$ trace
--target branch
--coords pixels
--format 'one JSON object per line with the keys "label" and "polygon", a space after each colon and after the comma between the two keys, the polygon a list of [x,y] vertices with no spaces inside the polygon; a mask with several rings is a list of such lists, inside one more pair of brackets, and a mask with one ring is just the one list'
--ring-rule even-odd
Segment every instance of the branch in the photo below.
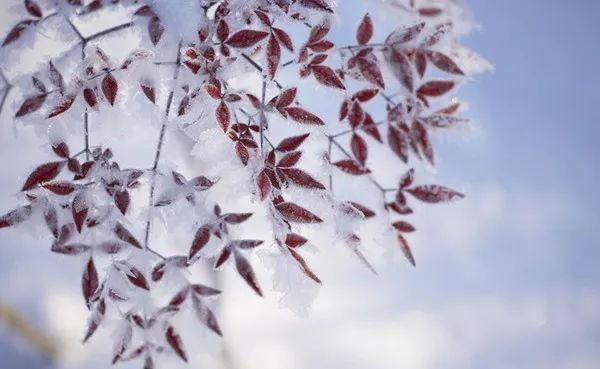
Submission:
{"label": "branch", "polygon": [[[150,188],[149,205],[151,209],[154,202],[157,169],[161,154],[164,142],[167,120],[170,112],[176,85],[178,78],[181,65],[180,61],[181,57],[181,53],[182,41],[180,41],[177,48],[177,65],[176,63],[173,79],[174,85],[169,94],[165,110],[165,114],[160,131],[157,147],[155,152],[155,156],[152,168],[151,186]],[[148,215],[148,219],[146,223],[144,243],[145,249],[148,249],[151,222],[150,215]]]}

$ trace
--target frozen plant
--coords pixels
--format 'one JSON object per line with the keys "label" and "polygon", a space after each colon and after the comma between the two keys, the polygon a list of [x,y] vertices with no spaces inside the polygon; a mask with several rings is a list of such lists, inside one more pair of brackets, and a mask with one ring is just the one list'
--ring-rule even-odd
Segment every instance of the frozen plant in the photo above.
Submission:
{"label": "frozen plant", "polygon": [[[217,335],[222,334],[212,302],[221,293],[192,272],[207,264],[214,273],[230,265],[257,295],[265,293],[250,261],[253,253],[262,247],[284,267],[301,272],[310,284],[322,284],[318,271],[312,269],[304,250],[312,234],[330,234],[343,243],[371,270],[376,271],[367,258],[370,235],[360,231],[362,223],[379,222],[409,262],[416,265],[408,240],[415,228],[409,221],[413,202],[440,203],[462,198],[464,194],[444,186],[420,182],[418,173],[437,162],[430,136],[468,123],[459,115],[461,104],[449,96],[467,75],[485,69],[485,63],[458,42],[470,26],[468,12],[461,0],[378,1],[394,19],[402,20],[386,31],[375,26],[390,23],[367,13],[341,43],[334,42],[338,11],[353,3],[346,0],[162,0],[27,0],[16,9],[15,24],[2,41],[3,105],[10,91],[21,93],[14,110],[15,126],[41,127],[53,155],[30,171],[21,189],[21,205],[0,218],[0,229],[31,221],[44,222],[52,241],[51,252],[78,256],[83,261],[81,283],[83,299],[91,314],[84,340],[88,341],[107,319],[118,320],[112,364],[140,358],[145,368],[153,368],[160,355],[175,355],[187,362],[188,353],[173,319],[184,311],[193,312],[201,323]],[[158,142],[152,142],[151,167],[133,166],[129,157],[115,157],[110,147],[122,140],[133,143],[138,136],[110,136],[111,120],[123,115],[132,124],[158,125]],[[38,59],[30,72],[11,79],[5,75],[20,53],[32,49]],[[68,46],[50,57],[40,50],[49,35]],[[271,231],[256,238],[245,236],[244,225],[252,221],[262,223]],[[181,147],[165,162],[165,143],[169,138]],[[312,95],[316,87],[327,96],[325,111]]]}

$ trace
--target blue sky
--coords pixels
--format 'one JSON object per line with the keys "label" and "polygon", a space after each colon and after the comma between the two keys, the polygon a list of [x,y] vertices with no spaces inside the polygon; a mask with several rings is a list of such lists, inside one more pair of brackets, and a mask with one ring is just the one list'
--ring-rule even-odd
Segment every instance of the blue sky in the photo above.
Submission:
{"label": "blue sky", "polygon": [[[481,28],[466,38],[465,43],[494,64],[495,72],[478,75],[461,89],[459,96],[470,104],[468,114],[477,126],[467,140],[452,138],[438,142],[441,161],[438,171],[439,182],[463,186],[468,198],[451,206],[427,209],[415,221],[420,231],[413,241],[419,267],[414,271],[397,257],[382,267],[379,277],[372,277],[349,256],[328,271],[327,257],[338,255],[325,249],[316,265],[327,281],[308,318],[300,319],[278,308],[276,300],[257,301],[232,279],[231,299],[225,306],[225,326],[233,333],[225,341],[238,350],[235,357],[249,369],[277,361],[286,369],[325,367],[330,369],[397,368],[432,369],[513,368],[584,369],[600,367],[600,232],[599,151],[600,139],[600,52],[598,46],[600,2],[588,0],[566,1],[470,0],[469,4]],[[52,332],[78,332],[82,324],[70,321],[65,329],[55,312],[72,304],[80,304],[77,286],[64,275],[50,275],[47,281],[25,281],[29,274],[22,268],[43,268],[57,259],[31,250],[32,238],[10,231],[2,254],[0,296],[18,305]],[[10,333],[0,326],[0,357],[18,367],[38,367],[39,359],[21,343],[15,343]],[[63,343],[72,350],[82,350],[75,358],[62,364],[64,368],[92,367],[80,357],[95,357],[107,340],[89,343],[91,347],[81,349],[74,337],[65,338]],[[1,171],[0,188],[6,194],[19,182],[17,165]],[[0,144],[11,148],[11,123],[1,118]],[[43,297],[43,302],[23,292],[15,293],[8,284],[17,281],[22,288],[37,289]],[[62,260],[61,265],[48,268],[73,272],[77,276],[77,268]],[[343,15],[349,24],[362,16],[363,12]],[[235,308],[242,303],[248,311],[242,317]],[[8,195],[2,195],[1,205],[12,201]]]}

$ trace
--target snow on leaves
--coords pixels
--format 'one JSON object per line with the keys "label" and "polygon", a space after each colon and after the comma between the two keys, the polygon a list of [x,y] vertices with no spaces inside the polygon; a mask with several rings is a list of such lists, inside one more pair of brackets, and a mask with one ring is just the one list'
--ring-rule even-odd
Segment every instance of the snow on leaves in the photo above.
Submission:
{"label": "snow on leaves", "polygon": [[[416,160],[434,166],[436,159],[433,142],[435,133],[465,124],[467,120],[457,115],[461,104],[446,102],[466,74],[454,48],[458,40],[450,20],[454,13],[441,6],[409,5],[419,20],[379,36],[377,18],[366,13],[348,34],[350,45],[338,45],[328,37],[335,11],[332,0],[280,0],[245,3],[241,13],[236,1],[222,1],[206,10],[210,16],[197,26],[173,60],[164,57],[169,42],[182,36],[169,27],[168,13],[141,1],[131,9],[135,21],[107,30],[107,34],[131,27],[142,27],[144,48],[134,50],[118,65],[100,47],[85,47],[83,60],[65,64],[63,59],[52,60],[28,80],[14,117],[30,121],[61,116],[64,123],[79,123],[81,108],[94,120],[96,113],[108,108],[118,115],[136,96],[159,107],[156,112],[174,112],[174,126],[191,127],[198,122],[210,124],[230,143],[230,153],[240,164],[223,169],[228,175],[253,181],[252,193],[274,230],[261,241],[245,237],[242,232],[252,212],[223,212],[217,204],[207,213],[204,192],[220,184],[218,179],[197,175],[190,178],[160,162],[160,144],[153,169],[122,169],[109,148],[89,147],[96,139],[77,141],[81,146],[73,151],[61,140],[53,141],[51,148],[56,157],[37,164],[22,186],[23,203],[0,218],[0,228],[11,227],[40,218],[52,237],[51,252],[80,257],[84,263],[80,286],[90,315],[84,341],[92,337],[106,319],[118,318],[121,325],[115,337],[113,363],[142,359],[146,368],[153,368],[159,354],[167,352],[187,362],[190,356],[172,317],[189,308],[201,324],[218,335],[223,335],[210,301],[221,291],[194,282],[191,267],[204,260],[218,270],[231,267],[255,294],[264,296],[251,255],[259,248],[274,247],[310,281],[322,283],[303,255],[310,240],[299,232],[305,227],[331,227],[369,270],[367,235],[359,229],[342,229],[325,209],[361,223],[384,218],[406,260],[415,266],[415,256],[408,242],[415,228],[409,218],[418,203],[435,204],[458,200],[465,195],[442,185],[419,184],[417,173],[412,167]],[[148,211],[148,202],[141,204],[136,200],[150,188],[150,211],[168,217],[182,209],[206,216],[191,219],[189,239],[168,249],[167,256],[152,248],[154,216],[142,220],[147,227],[141,228],[135,216]],[[284,67],[331,93],[342,127],[339,131],[305,100],[305,85],[285,86],[281,84]],[[23,0],[22,15],[5,37],[2,46],[16,47],[25,34],[49,19],[51,5],[32,0]],[[350,181],[370,183],[372,189],[361,188],[348,200],[340,201],[332,191],[339,175]],[[122,2],[68,0],[74,18],[114,6]],[[159,283],[174,289],[169,302],[141,312],[138,301],[152,298]],[[386,167],[400,177],[395,187],[378,183],[382,149],[398,161]],[[233,81],[231,71],[241,71],[260,80],[256,85],[243,87]],[[167,86],[162,69],[177,68],[176,78],[170,78],[165,108],[157,93]],[[385,198],[382,209],[363,206],[361,198],[368,193]],[[317,157],[332,173],[307,166]],[[304,133],[295,133],[277,121],[283,119]],[[318,197],[324,206],[315,206],[310,198]],[[202,163],[220,168],[224,162]],[[321,138],[326,138],[330,148],[323,147]],[[158,56],[147,51],[159,47]],[[279,144],[272,138],[281,133]]]}

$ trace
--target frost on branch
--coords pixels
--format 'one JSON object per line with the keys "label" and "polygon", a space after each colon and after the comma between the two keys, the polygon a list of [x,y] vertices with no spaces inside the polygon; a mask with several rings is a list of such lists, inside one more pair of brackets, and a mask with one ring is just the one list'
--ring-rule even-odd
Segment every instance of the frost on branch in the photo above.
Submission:
{"label": "frost on branch", "polygon": [[[343,244],[363,266],[376,274],[376,264],[369,261],[373,235],[361,229],[364,224],[382,223],[395,240],[393,245],[413,266],[417,260],[409,242],[416,228],[410,219],[417,203],[434,204],[458,200],[465,195],[448,187],[418,180],[423,167],[437,164],[434,138],[439,133],[468,123],[460,114],[460,102],[449,100],[471,72],[484,70],[487,65],[458,42],[468,28],[468,13],[461,2],[446,0],[383,1],[404,21],[393,29],[380,29],[377,11],[363,15],[343,44],[335,44],[331,31],[336,25],[336,6],[331,0],[280,0],[276,1],[204,0],[182,4],[168,1],[59,1],[52,4],[26,0],[1,46],[2,59],[33,43],[36,27],[63,22],[57,33],[69,33],[75,41],[71,51],[51,58],[39,54],[38,70],[25,78],[3,79],[21,92],[12,113],[17,123],[49,128],[49,158],[23,173],[22,204],[0,218],[0,228],[14,227],[31,220],[44,220],[54,253],[75,256],[82,262],[82,301],[90,311],[87,331],[81,334],[85,342],[117,320],[112,363],[138,359],[151,369],[166,354],[185,362],[192,359],[193,342],[185,342],[186,329],[178,324],[178,317],[189,313],[211,334],[224,335],[213,303],[220,293],[199,270],[209,269],[211,275],[229,269],[255,296],[269,295],[268,283],[262,279],[256,256],[273,272],[275,293],[281,294],[281,303],[305,314],[298,301],[312,301],[323,280],[310,252],[321,247],[317,238]],[[157,134],[148,159],[142,163],[110,149],[140,141],[140,134],[122,134],[137,124]],[[129,21],[85,34],[75,26],[81,21],[108,18],[117,13]],[[329,115],[310,100],[307,82],[326,92]],[[118,116],[128,123],[116,129]],[[111,127],[119,132],[105,135]],[[164,148],[180,144],[178,150]]]}

